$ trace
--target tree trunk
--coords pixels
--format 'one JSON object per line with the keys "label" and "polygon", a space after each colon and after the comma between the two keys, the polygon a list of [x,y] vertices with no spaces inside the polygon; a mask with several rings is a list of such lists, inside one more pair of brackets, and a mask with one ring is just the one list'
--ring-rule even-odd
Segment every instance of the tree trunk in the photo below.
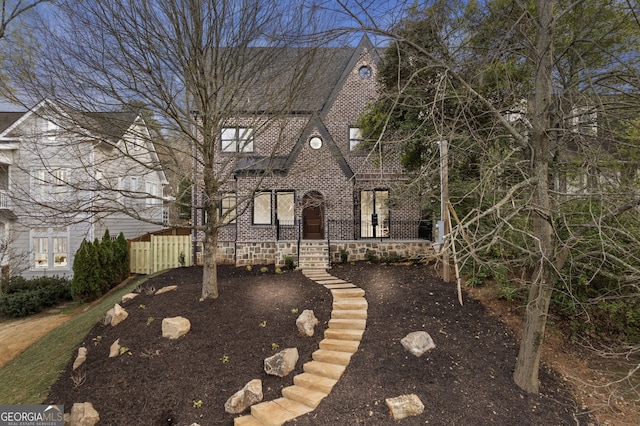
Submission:
{"label": "tree trunk", "polygon": [[532,200],[532,229],[538,248],[536,273],[533,277],[525,314],[525,323],[514,375],[514,382],[526,392],[535,393],[539,392],[538,370],[549,305],[554,285],[557,279],[554,262],[554,243],[552,223],[552,209],[549,188],[549,165],[551,160],[550,145],[550,111],[553,103],[551,96],[553,61],[553,0],[537,0],[538,18],[538,34],[535,50],[536,71],[535,78],[535,90],[531,107],[532,132],[530,141],[532,154],[531,164],[532,172],[536,177],[537,181]]}
{"label": "tree trunk", "polygon": [[217,229],[210,226],[208,226],[205,234],[205,238],[203,244],[203,279],[201,301],[208,298],[217,299],[219,295],[217,281],[217,261],[216,257],[217,245]]}

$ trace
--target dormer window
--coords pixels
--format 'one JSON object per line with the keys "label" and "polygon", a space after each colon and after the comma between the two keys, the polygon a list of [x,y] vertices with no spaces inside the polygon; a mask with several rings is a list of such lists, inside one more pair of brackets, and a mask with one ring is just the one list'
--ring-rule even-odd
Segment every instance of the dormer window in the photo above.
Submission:
{"label": "dormer window", "polygon": [[221,143],[222,151],[230,153],[241,152],[254,152],[253,128],[235,127],[229,127],[227,128],[223,128],[221,134]]}

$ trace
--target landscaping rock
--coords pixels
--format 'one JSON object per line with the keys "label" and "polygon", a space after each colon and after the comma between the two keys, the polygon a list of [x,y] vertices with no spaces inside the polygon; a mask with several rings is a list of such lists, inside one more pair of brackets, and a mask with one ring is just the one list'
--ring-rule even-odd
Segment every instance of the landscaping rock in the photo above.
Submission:
{"label": "landscaping rock", "polygon": [[129,293],[122,296],[121,302],[124,303],[133,299],[139,295],[138,293]]}
{"label": "landscaping rock", "polygon": [[[94,426],[99,422],[100,418],[98,413],[90,402],[86,402],[84,403],[75,403],[73,404],[69,418],[69,426]],[[67,423],[65,419],[65,426]]]}
{"label": "landscaping rock", "polygon": [[424,406],[418,396],[414,394],[407,395],[403,395],[398,397],[385,399],[386,404],[390,411],[391,417],[397,420],[412,416],[416,416],[424,412]]}
{"label": "landscaping rock", "polygon": [[129,313],[118,304],[115,304],[114,307],[107,312],[105,321],[110,322],[111,326],[115,326],[121,322],[128,317]]}
{"label": "landscaping rock", "polygon": [[299,357],[297,348],[288,348],[264,360],[264,370],[267,374],[283,377],[291,373],[294,369]]}
{"label": "landscaping rock", "polygon": [[262,387],[262,383],[260,379],[255,379],[247,383],[243,388],[228,399],[225,404],[225,411],[233,414],[237,414],[242,412],[252,405],[262,401],[263,397]]}
{"label": "landscaping rock", "polygon": [[110,347],[109,357],[112,358],[112,357],[116,357],[120,355],[120,351],[119,353],[121,347],[119,343],[119,339],[117,339]]}
{"label": "landscaping rock", "polygon": [[189,320],[183,317],[178,316],[178,317],[165,318],[162,322],[162,336],[171,339],[177,339],[183,335],[189,332],[191,325]]}
{"label": "landscaping rock", "polygon": [[318,320],[315,316],[313,310],[304,310],[296,320],[296,325],[300,334],[300,335],[309,337],[313,336],[315,327],[318,323]]}
{"label": "landscaping rock", "polygon": [[172,285],[170,286],[166,286],[159,289],[155,292],[155,295],[163,294],[164,293],[177,290],[177,285]]}
{"label": "landscaping rock", "polygon": [[77,357],[74,362],[73,365],[72,369],[75,370],[86,361],[86,358],[87,350],[85,347],[81,347],[78,349],[78,353]]}
{"label": "landscaping rock", "polygon": [[414,355],[418,357],[422,355],[426,352],[431,350],[435,348],[435,344],[433,340],[429,334],[423,331],[419,331],[410,333],[401,340],[401,343],[405,349]]}

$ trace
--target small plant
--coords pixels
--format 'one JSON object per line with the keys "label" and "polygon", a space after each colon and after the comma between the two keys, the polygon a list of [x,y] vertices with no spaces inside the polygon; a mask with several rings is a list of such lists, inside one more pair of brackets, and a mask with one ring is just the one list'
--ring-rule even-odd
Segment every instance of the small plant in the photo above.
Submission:
{"label": "small plant", "polygon": [[145,349],[141,352],[140,356],[148,358],[152,358],[152,357],[160,355],[160,350],[156,350],[154,351],[149,349]]}
{"label": "small plant", "polygon": [[73,383],[73,387],[76,388],[81,386],[85,383],[86,379],[86,374],[83,370],[82,372],[73,372],[71,376],[71,379]]}
{"label": "small plant", "polygon": [[268,321],[264,320],[263,321],[259,323],[259,326],[263,328],[267,326],[267,322]]}
{"label": "small plant", "polygon": [[147,326],[148,326],[154,321],[154,317],[149,317],[146,322]]}
{"label": "small plant", "polygon": [[193,407],[197,409],[199,409],[201,408],[203,404],[202,400],[199,400],[195,401],[194,399],[193,403]]}
{"label": "small plant", "polygon": [[184,252],[180,252],[178,261],[179,261],[180,268],[181,267],[185,267],[186,265],[186,257]]}
{"label": "small plant", "polygon": [[280,348],[279,344],[275,343],[272,343],[271,346],[272,351],[275,351]]}
{"label": "small plant", "polygon": [[94,346],[96,346],[101,342],[102,338],[102,337],[100,334],[92,339]]}
{"label": "small plant", "polygon": [[282,274],[283,272],[283,270],[281,268],[277,267],[275,269],[275,273],[278,274]]}
{"label": "small plant", "polygon": [[370,250],[367,250],[364,256],[366,261],[371,262],[369,263],[377,262],[378,258],[374,251]]}
{"label": "small plant", "polygon": [[294,270],[295,268],[295,266],[294,261],[292,256],[285,256],[284,261],[285,268],[289,270]]}
{"label": "small plant", "polygon": [[261,267],[260,272],[263,273],[263,274],[268,272],[268,268],[266,267]]}
{"label": "small plant", "polygon": [[292,314],[297,314],[298,312],[298,308],[292,308],[291,311]]}
{"label": "small plant", "polygon": [[129,348],[122,346],[119,350],[119,354],[122,355],[126,354],[131,355],[132,355],[131,350],[130,352]]}
{"label": "small plant", "polygon": [[246,268],[247,271],[252,271],[252,267],[251,265],[247,265]]}
{"label": "small plant", "polygon": [[142,310],[146,309],[146,305],[145,304],[141,304],[137,307]]}
{"label": "small plant", "polygon": [[348,256],[349,254],[346,248],[340,248],[339,252],[341,261],[343,263],[347,263],[348,261]]}
{"label": "small plant", "polygon": [[229,356],[225,355],[223,355],[220,360],[221,360],[223,364],[225,364],[229,363]]}

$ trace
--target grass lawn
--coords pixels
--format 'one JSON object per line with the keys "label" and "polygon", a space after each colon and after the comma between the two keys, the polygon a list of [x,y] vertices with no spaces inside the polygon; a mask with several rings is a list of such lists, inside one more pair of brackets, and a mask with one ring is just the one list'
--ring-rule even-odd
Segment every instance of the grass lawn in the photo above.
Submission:
{"label": "grass lawn", "polygon": [[96,323],[102,319],[107,311],[120,301],[123,295],[131,292],[135,287],[149,278],[148,276],[140,276],[129,281],[113,290],[81,314],[65,323],[44,336],[7,364],[0,371],[0,404],[40,404],[46,398],[49,387],[56,382],[59,376],[74,355],[75,351],[86,335]]}

